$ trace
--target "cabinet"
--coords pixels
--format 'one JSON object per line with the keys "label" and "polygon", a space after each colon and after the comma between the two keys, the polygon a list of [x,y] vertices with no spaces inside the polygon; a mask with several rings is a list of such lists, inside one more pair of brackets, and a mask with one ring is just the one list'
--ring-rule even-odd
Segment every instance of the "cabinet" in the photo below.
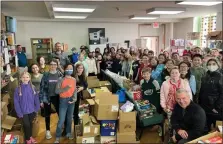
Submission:
{"label": "cabinet", "polygon": [[53,50],[53,43],[52,38],[31,38],[32,54],[33,62],[37,62],[37,58],[40,56],[43,56],[45,59],[46,63],[48,63],[50,59],[49,59],[51,54]]}

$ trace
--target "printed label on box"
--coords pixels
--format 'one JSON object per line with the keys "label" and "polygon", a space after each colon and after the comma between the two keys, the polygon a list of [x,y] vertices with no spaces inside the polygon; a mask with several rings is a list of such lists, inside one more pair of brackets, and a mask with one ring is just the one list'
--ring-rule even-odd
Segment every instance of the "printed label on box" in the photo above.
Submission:
{"label": "printed label on box", "polygon": [[114,136],[116,134],[113,132],[111,132],[111,136]]}
{"label": "printed label on box", "polygon": [[88,138],[82,138],[82,143],[94,143],[94,137],[90,137]]}
{"label": "printed label on box", "polygon": [[84,129],[84,133],[90,133],[90,127],[88,126],[86,127],[85,125]]}
{"label": "printed label on box", "polygon": [[98,132],[98,128],[95,128],[94,133],[97,134]]}
{"label": "printed label on box", "polygon": [[112,105],[112,107],[111,111],[114,112],[118,112],[119,108],[117,105]]}

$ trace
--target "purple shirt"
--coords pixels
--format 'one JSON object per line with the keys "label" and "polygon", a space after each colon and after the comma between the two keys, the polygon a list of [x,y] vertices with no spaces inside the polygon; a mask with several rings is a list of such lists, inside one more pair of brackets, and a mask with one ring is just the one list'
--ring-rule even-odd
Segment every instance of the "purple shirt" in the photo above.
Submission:
{"label": "purple shirt", "polygon": [[39,98],[38,94],[35,95],[32,88],[30,84],[21,84],[21,91],[22,95],[20,97],[19,92],[19,88],[18,86],[15,90],[14,97],[14,105],[17,115],[20,118],[24,116],[22,115],[29,114],[34,112],[38,112],[39,108],[40,110],[40,105]]}

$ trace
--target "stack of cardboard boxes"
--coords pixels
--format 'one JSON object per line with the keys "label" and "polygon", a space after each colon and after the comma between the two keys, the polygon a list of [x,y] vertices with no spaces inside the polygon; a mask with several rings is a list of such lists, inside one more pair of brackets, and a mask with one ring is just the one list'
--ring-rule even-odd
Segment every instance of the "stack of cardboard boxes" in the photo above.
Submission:
{"label": "stack of cardboard boxes", "polygon": [[[111,86],[109,82],[102,81],[103,85],[94,77],[88,77],[88,83],[91,89],[91,90],[85,91],[85,95],[89,98],[85,100],[86,104],[89,104],[90,106],[89,114],[86,114],[82,116],[81,124],[75,127],[76,143],[103,143],[101,144],[110,143],[129,143],[136,142],[136,138],[135,134],[136,128],[136,112],[130,112],[126,113],[119,111],[119,107],[118,96],[111,93]],[[116,131],[118,127],[118,132]],[[119,116],[119,120],[118,119]],[[119,121],[119,125],[118,124]]]}

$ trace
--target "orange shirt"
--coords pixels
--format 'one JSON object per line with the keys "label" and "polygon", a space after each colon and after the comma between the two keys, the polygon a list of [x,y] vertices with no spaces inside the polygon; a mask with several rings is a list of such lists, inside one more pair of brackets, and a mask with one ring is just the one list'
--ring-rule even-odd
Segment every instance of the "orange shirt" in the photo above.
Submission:
{"label": "orange shirt", "polygon": [[73,78],[67,78],[65,77],[62,82],[61,87],[62,89],[68,86],[72,87],[70,88],[65,92],[61,93],[60,92],[60,97],[63,98],[67,98],[73,96],[76,89],[76,80]]}

